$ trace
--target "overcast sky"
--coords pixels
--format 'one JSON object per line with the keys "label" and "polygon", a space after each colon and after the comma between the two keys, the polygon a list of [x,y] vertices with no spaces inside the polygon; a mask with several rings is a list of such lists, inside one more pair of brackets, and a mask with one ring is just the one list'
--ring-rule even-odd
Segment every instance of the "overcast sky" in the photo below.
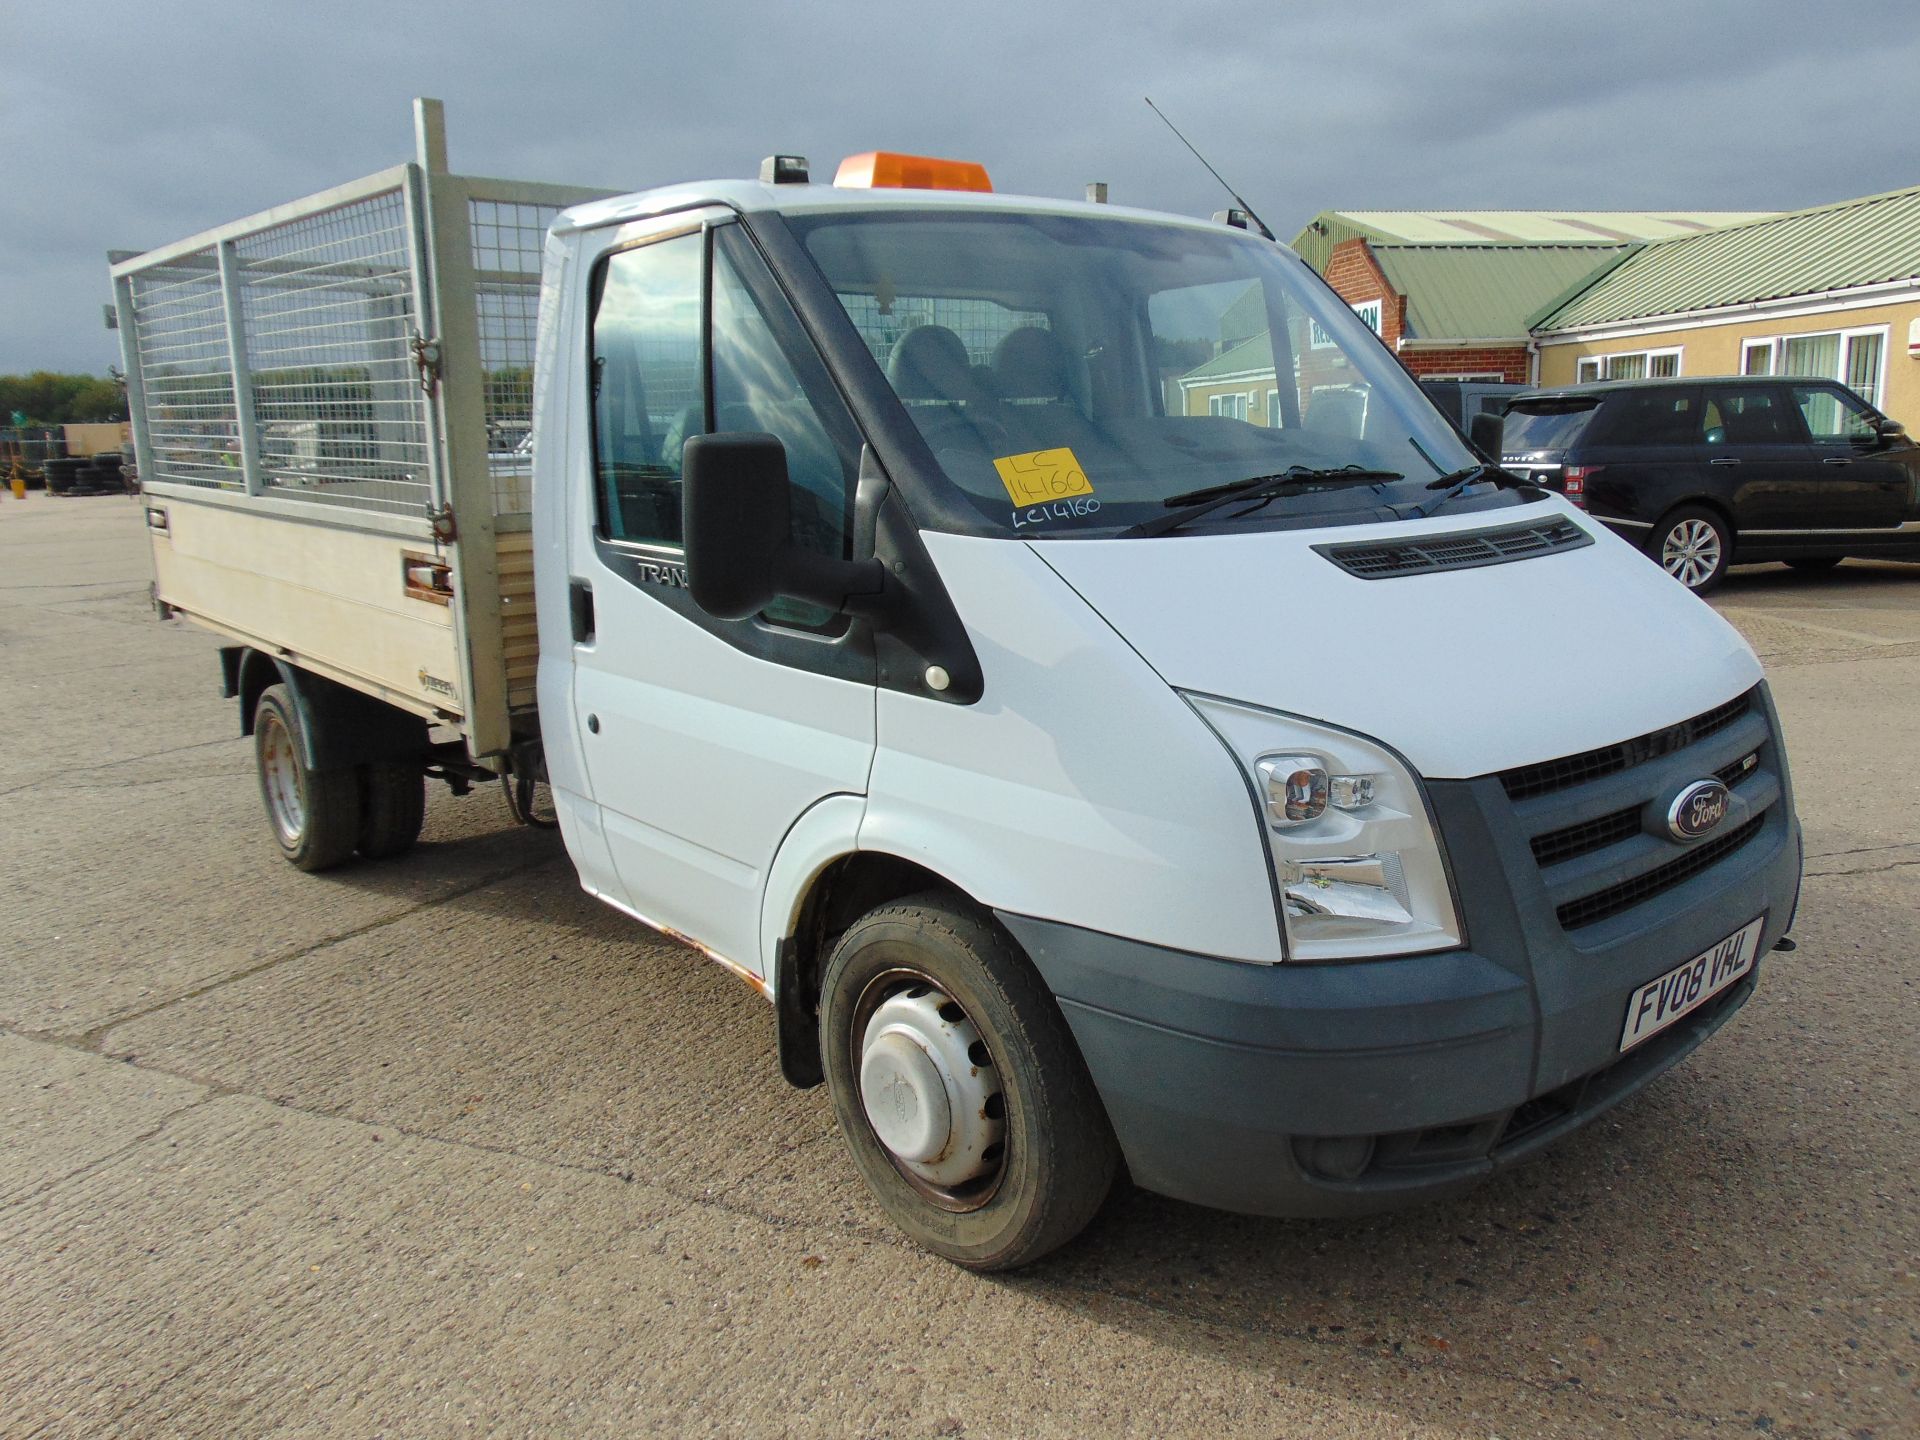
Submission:
{"label": "overcast sky", "polygon": [[1000,190],[1078,196],[1087,180],[1108,180],[1114,201],[1205,214],[1224,203],[1216,187],[1141,102],[1150,93],[1285,239],[1320,208],[1788,209],[1920,183],[1910,92],[1920,64],[1913,0],[1446,0],[1338,0],[1205,7],[1172,0],[1039,0],[931,6],[839,0],[619,4],[581,0],[215,4],[205,0],[8,0],[0,17],[0,374],[42,368],[102,372],[119,354],[101,319],[107,250],[153,246],[411,158],[411,96],[444,99],[455,171],[637,189],[684,179],[752,175],[762,154],[800,151],[826,179],[841,155],[880,147],[982,160]]}

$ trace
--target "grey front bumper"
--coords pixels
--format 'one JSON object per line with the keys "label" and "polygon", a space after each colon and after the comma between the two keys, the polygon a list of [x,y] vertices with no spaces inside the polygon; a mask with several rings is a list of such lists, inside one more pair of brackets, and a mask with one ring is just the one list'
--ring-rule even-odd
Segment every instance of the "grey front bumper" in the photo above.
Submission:
{"label": "grey front bumper", "polygon": [[[1766,749],[1775,802],[1740,849],[1629,910],[1570,930],[1556,919],[1552,875],[1538,866],[1497,778],[1428,786],[1460,892],[1471,949],[1345,964],[1249,965],[1166,949],[1023,916],[999,915],[1056,995],[1101,1094],[1136,1184],[1214,1208],[1273,1215],[1343,1215],[1379,1209],[1461,1187],[1581,1126],[1670,1068],[1731,1016],[1753,994],[1759,970],[1623,1056],[1617,1049],[1632,992],[1764,915],[1757,953],[1763,957],[1791,925],[1799,889],[1803,847],[1782,760]],[[1364,1167],[1327,1167],[1321,1140],[1365,1148]],[[1645,768],[1694,765],[1685,753]]]}

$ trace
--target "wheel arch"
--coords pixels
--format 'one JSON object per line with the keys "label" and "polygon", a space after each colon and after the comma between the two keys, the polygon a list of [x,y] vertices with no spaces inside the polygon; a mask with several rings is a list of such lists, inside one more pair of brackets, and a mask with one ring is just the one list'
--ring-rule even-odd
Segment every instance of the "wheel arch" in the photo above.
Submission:
{"label": "wheel arch", "polygon": [[[880,905],[910,895],[938,889],[972,904],[980,903],[962,885],[915,860],[885,851],[854,848],[850,843],[831,854],[815,849],[801,874],[790,875],[784,898],[776,903],[771,889],[763,917],[763,939],[771,962],[779,1063],[783,1078],[798,1088],[813,1088],[825,1079],[819,1045],[818,1004],[826,961],[840,935],[858,919]],[[834,797],[857,803],[859,797]]]}
{"label": "wheel arch", "polygon": [[334,769],[371,762],[423,763],[429,748],[428,726],[422,718],[252,647],[222,647],[223,693],[239,702],[242,735],[252,735],[260,696],[273,684],[285,685],[299,713],[298,739],[302,762],[311,770]]}

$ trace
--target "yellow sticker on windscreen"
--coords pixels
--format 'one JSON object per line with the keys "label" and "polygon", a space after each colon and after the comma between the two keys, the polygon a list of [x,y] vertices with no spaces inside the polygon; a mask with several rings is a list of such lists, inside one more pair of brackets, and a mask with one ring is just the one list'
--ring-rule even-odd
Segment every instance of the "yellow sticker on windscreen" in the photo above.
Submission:
{"label": "yellow sticker on windscreen", "polygon": [[992,463],[1015,506],[1032,506],[1076,496],[1090,496],[1095,492],[1071,448],[1062,447],[997,458]]}

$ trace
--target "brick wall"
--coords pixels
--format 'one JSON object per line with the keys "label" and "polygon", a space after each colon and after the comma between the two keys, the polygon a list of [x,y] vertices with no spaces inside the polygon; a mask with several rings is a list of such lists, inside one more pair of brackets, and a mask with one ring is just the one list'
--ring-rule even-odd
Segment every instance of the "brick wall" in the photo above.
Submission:
{"label": "brick wall", "polygon": [[1351,305],[1373,300],[1381,301],[1381,335],[1388,347],[1396,349],[1405,330],[1406,297],[1391,287],[1364,238],[1357,237],[1339,243],[1332,250],[1324,277],[1330,286]]}
{"label": "brick wall", "polygon": [[1399,357],[1408,370],[1417,377],[1430,375],[1499,374],[1510,383],[1528,383],[1528,352],[1524,344],[1507,346],[1464,349],[1456,348],[1413,348],[1401,351]]}

